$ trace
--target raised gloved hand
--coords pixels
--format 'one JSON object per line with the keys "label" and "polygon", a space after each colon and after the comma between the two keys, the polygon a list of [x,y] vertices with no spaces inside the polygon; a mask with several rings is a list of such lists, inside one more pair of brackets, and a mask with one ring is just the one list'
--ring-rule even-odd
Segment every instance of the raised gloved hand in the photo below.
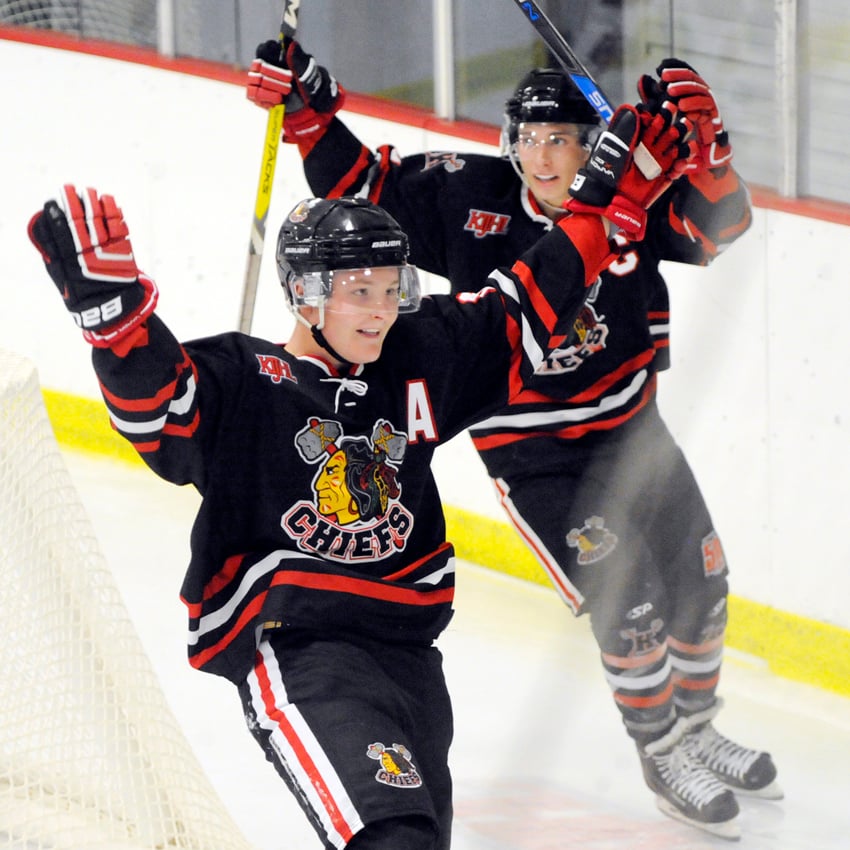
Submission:
{"label": "raised gloved hand", "polygon": [[667,103],[655,113],[629,105],[620,106],[615,112],[608,127],[599,137],[585,166],[578,171],[569,191],[571,197],[564,205],[569,211],[595,213],[603,216],[616,225],[631,239],[641,239],[645,236],[648,208],[682,172],[694,148],[684,140],[690,129],[689,121],[676,119],[675,108]]}
{"label": "raised gloved hand", "polygon": [[278,64],[285,61],[282,55],[282,45],[277,41],[268,41],[258,46],[253,60],[249,68],[246,95],[249,100],[264,109],[269,109],[285,102],[292,89],[292,72],[287,66]]}
{"label": "raised gloved hand", "polygon": [[51,199],[29,220],[28,235],[40,253],[47,269],[86,340],[96,347],[112,347],[137,330],[154,309],[159,294],[154,282],[137,269],[124,217],[111,195],[99,195],[90,187],[80,193],[73,185],[64,185],[58,200]]}
{"label": "raised gloved hand", "polygon": [[638,82],[638,92],[642,100],[651,109],[664,100],[674,103],[679,113],[688,119],[693,125],[698,145],[686,171],[694,171],[709,168],[717,168],[728,164],[732,158],[732,149],[720,115],[718,104],[709,86],[688,63],[675,58],[666,58],[656,69],[659,80],[645,74]]}
{"label": "raised gloved hand", "polygon": [[285,104],[283,140],[293,142],[324,129],[344,103],[345,92],[326,68],[318,65],[312,56],[303,51],[298,42],[287,36],[282,43],[276,40],[266,41],[258,46],[248,74],[247,99],[266,109],[281,103]]}

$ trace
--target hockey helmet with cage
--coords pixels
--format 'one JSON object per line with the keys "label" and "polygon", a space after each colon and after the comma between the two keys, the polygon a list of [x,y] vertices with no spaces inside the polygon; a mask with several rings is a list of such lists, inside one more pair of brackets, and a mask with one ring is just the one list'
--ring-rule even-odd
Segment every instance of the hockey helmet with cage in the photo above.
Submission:
{"label": "hockey helmet with cage", "polygon": [[569,123],[578,125],[581,142],[589,151],[601,126],[600,117],[568,76],[560,70],[551,68],[538,68],[529,72],[520,82],[512,96],[506,102],[501,138],[501,151],[504,158],[513,158],[514,146],[518,139],[520,125],[526,123]]}
{"label": "hockey helmet with cage", "polygon": [[421,297],[417,268],[407,263],[409,248],[408,238],[395,219],[380,207],[365,199],[350,197],[336,199],[307,199],[300,202],[286,217],[279,231],[276,256],[280,281],[291,307],[311,306],[323,308],[333,290],[333,275],[335,271],[397,266],[399,273],[399,312],[412,312],[418,309]]}

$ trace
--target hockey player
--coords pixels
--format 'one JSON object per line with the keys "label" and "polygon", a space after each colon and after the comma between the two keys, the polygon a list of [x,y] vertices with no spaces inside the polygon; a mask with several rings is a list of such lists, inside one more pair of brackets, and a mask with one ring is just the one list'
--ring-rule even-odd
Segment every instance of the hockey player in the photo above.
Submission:
{"label": "hockey player", "polygon": [[[657,373],[669,367],[669,298],[659,267],[662,259],[705,266],[750,227],[751,211],[747,189],[731,165],[732,151],[714,96],[706,82],[687,63],[671,58],[640,80],[638,90],[644,103],[672,100],[695,125],[699,148],[687,171],[652,207],[645,232],[619,235],[622,252],[591,291],[567,343],[551,353],[509,407],[470,430],[508,516],[574,614],[589,614],[605,675],[627,731],[636,743],[646,781],[663,813],[725,837],[737,838],[739,807],[733,793],[780,799],[772,757],[720,736],[712,723],[721,705],[717,692],[723,651],[728,586],[726,557],[695,478],[655,405]],[[569,189],[601,128],[596,115],[565,75],[549,68],[529,72],[505,106],[501,157],[436,150],[402,157],[389,144],[369,151],[337,117],[346,91],[294,40],[260,44],[248,78],[247,97],[263,108],[285,101],[284,141],[298,144],[312,192],[331,197],[349,193],[370,198],[396,216],[411,238],[411,257],[420,268],[448,278],[454,291],[473,289],[489,268],[510,263],[562,218]]]}
{"label": "hockey player", "polygon": [[[625,170],[599,151],[599,170],[587,169],[588,182],[605,195],[605,204],[563,220],[510,270],[496,271],[476,294],[420,298],[417,270],[407,263],[408,238],[389,214],[365,199],[308,199],[290,211],[279,232],[277,260],[284,293],[297,321],[289,342],[278,344],[233,332],[180,344],[154,311],[158,289],[137,267],[123,215],[112,197],[69,185],[30,220],[29,235],[92,350],[93,363],[113,425],[163,479],[196,487],[203,498],[191,533],[191,558],[181,591],[189,613],[189,658],[195,668],[226,677],[238,687],[249,728],[306,813],[324,846],[360,850],[445,850],[450,843],[451,785],[448,762],[453,720],[436,640],[452,615],[454,580],[453,555],[430,465],[435,447],[504,405],[570,328],[589,287],[614,256],[601,213],[641,210],[681,164],[682,128],[661,113],[654,117],[624,106],[615,139]],[[640,137],[659,163],[658,175],[647,180],[629,155]]]}

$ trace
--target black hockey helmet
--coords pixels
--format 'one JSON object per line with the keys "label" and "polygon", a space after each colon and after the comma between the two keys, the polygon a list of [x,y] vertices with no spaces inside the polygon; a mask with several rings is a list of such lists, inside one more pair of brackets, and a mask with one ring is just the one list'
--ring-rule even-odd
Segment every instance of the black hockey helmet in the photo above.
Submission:
{"label": "black hockey helmet", "polygon": [[280,281],[292,306],[323,306],[332,293],[333,271],[381,267],[399,267],[399,312],[410,312],[419,308],[420,290],[417,269],[407,263],[409,248],[408,238],[395,219],[380,207],[365,199],[350,197],[336,199],[307,199],[300,202],[286,217],[279,231],[276,256]]}
{"label": "black hockey helmet", "polygon": [[508,156],[512,147],[518,139],[519,126],[524,123],[570,123],[579,125],[581,133],[581,142],[587,145],[592,144],[594,132],[601,128],[599,115],[576,86],[564,72],[551,68],[537,68],[525,75],[510,98],[506,101],[501,144],[503,156]]}

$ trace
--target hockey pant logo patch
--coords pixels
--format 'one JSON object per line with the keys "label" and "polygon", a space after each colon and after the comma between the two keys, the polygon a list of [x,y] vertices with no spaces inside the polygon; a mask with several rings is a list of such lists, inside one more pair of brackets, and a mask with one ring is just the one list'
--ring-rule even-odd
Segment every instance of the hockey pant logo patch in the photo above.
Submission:
{"label": "hockey pant logo patch", "polygon": [[595,563],[603,559],[616,548],[618,541],[617,536],[606,528],[602,517],[594,516],[585,520],[585,524],[580,528],[574,528],[567,534],[566,541],[569,547],[578,549],[577,562],[583,565]]}
{"label": "hockey pant logo patch", "polygon": [[380,766],[375,775],[376,782],[393,787],[402,788],[417,788],[422,786],[422,780],[411,759],[411,752],[404,746],[394,742],[391,747],[387,747],[382,743],[376,742],[368,745],[366,754],[369,758],[378,761]]}

